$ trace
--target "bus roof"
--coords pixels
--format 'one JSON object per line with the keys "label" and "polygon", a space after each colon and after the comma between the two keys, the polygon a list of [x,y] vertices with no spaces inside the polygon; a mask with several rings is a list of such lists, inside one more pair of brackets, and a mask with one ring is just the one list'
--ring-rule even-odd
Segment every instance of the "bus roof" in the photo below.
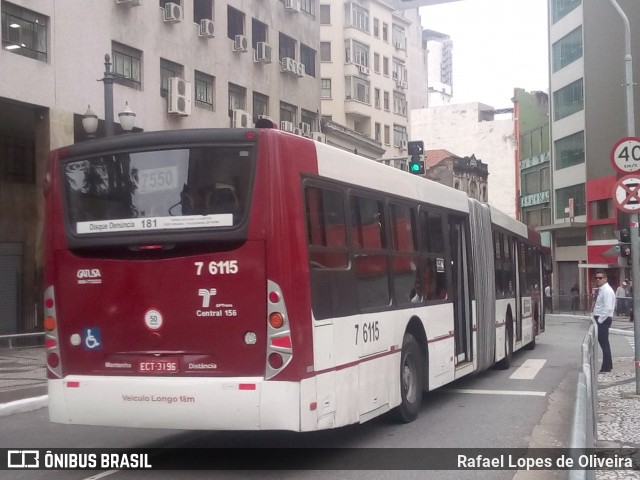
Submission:
{"label": "bus roof", "polygon": [[469,211],[468,198],[465,192],[457,190],[434,181],[406,172],[322,143],[316,143],[319,175],[348,183],[386,192],[400,196],[435,205],[439,205],[465,213]]}

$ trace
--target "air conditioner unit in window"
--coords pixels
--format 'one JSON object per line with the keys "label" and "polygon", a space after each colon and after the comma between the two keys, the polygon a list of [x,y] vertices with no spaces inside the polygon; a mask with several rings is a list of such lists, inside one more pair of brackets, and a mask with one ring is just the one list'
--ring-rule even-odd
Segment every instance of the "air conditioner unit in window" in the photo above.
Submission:
{"label": "air conditioner unit in window", "polygon": [[180,77],[170,77],[168,80],[168,113],[175,114],[183,116],[187,116],[191,114],[191,84]]}
{"label": "air conditioner unit in window", "polygon": [[164,22],[171,23],[180,22],[182,18],[182,9],[180,5],[172,2],[165,3],[164,12]]}
{"label": "air conditioner unit in window", "polygon": [[296,62],[296,72],[295,72],[298,77],[303,77],[305,74],[305,66],[304,64],[300,62]]}
{"label": "air conditioner unit in window", "polygon": [[300,123],[299,124],[299,128],[302,132],[302,135],[307,136],[309,136],[311,132],[311,125],[307,123],[303,122],[302,122]]}
{"label": "air conditioner unit in window", "polygon": [[394,47],[397,49],[402,49],[403,47],[401,43],[399,42],[394,42]]}
{"label": "air conditioner unit in window", "polygon": [[198,35],[201,37],[212,38],[214,37],[214,24],[213,20],[207,19],[202,19],[200,22],[199,31]]}
{"label": "air conditioner unit in window", "polygon": [[265,42],[258,42],[256,46],[257,47],[255,51],[254,58],[254,62],[267,63],[271,63],[272,53],[272,49],[270,45]]}
{"label": "air conditioner unit in window", "polygon": [[251,113],[241,109],[234,109],[232,112],[232,128],[252,128],[253,126],[252,118]]}
{"label": "air conditioner unit in window", "polygon": [[246,36],[242,35],[236,35],[235,38],[233,46],[233,50],[237,52],[247,52],[248,50],[248,40]]}
{"label": "air conditioner unit in window", "polygon": [[407,148],[408,143],[406,139],[404,139],[400,141],[400,148],[404,150],[404,149],[408,149]]}
{"label": "air conditioner unit in window", "polygon": [[141,2],[141,0],[116,0],[116,2],[114,3],[128,6],[139,6]]}
{"label": "air conditioner unit in window", "polygon": [[292,74],[297,74],[297,66],[296,66],[298,62],[292,58],[288,57],[283,57],[280,62],[281,66],[281,72],[284,72]]}
{"label": "air conditioner unit in window", "polygon": [[326,143],[326,137],[323,133],[319,132],[311,132],[311,138],[317,142]]}
{"label": "air conditioner unit in window", "polygon": [[294,130],[294,125],[292,122],[286,121],[281,121],[280,124],[280,129],[287,132],[293,132]]}
{"label": "air conditioner unit in window", "polygon": [[358,67],[360,74],[366,75],[370,75],[370,69],[367,67],[362,65],[358,65]]}
{"label": "air conditioner unit in window", "polygon": [[284,5],[285,3],[285,10],[293,12],[299,12],[301,8],[301,4],[300,0],[285,0]]}

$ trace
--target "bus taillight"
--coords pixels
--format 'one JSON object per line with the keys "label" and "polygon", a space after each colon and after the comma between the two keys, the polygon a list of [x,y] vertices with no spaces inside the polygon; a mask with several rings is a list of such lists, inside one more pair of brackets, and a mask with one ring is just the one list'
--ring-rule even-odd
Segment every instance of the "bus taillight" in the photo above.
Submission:
{"label": "bus taillight", "polygon": [[55,298],[53,285],[46,288],[44,295],[44,313],[45,317],[43,323],[44,328],[46,333],[45,338],[45,347],[47,362],[47,378],[62,378],[62,369],[60,363],[60,352],[57,325],[57,315],[55,305]]}
{"label": "bus taillight", "polygon": [[288,365],[291,361],[293,355],[290,326],[283,294],[279,285],[269,279],[268,284],[267,298],[268,302],[267,315],[267,334],[266,367],[265,378],[268,379],[273,377]]}

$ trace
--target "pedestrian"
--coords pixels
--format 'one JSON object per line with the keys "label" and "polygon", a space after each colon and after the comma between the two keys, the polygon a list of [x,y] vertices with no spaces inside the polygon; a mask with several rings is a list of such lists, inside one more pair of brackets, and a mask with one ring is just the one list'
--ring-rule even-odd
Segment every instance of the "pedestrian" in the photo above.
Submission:
{"label": "pedestrian", "polygon": [[552,297],[551,293],[551,289],[550,285],[546,285],[544,289],[545,301],[545,305],[549,313],[553,313]]}
{"label": "pedestrian", "polygon": [[612,368],[612,359],[609,341],[609,330],[611,326],[616,303],[616,297],[613,290],[607,281],[607,274],[603,271],[598,270],[595,277],[598,288],[596,300],[593,310],[593,317],[597,325],[598,331],[598,342],[602,350],[602,365],[599,373],[611,372]]}
{"label": "pedestrian", "polygon": [[572,310],[575,312],[579,307],[580,295],[579,288],[577,283],[575,283],[573,287],[572,287],[570,291],[572,296]]}
{"label": "pedestrian", "polygon": [[627,291],[626,292],[627,282],[625,281],[615,290],[616,302],[616,315],[626,315],[627,311],[626,307],[626,303]]}

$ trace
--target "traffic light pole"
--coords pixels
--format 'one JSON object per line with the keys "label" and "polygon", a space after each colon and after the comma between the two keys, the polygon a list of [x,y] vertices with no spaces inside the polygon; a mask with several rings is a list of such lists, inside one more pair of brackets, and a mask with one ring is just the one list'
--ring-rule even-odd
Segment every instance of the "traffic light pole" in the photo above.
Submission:
{"label": "traffic light pole", "polygon": [[[635,354],[634,357],[636,390],[636,395],[640,395],[640,243],[639,226],[638,228],[639,217],[637,213],[630,214],[630,233],[633,294],[632,294]],[[625,69],[627,125],[627,133],[628,137],[635,137],[635,120],[633,84],[633,69],[631,49],[631,32],[629,19],[616,0],[609,0],[623,20],[625,28]]]}

